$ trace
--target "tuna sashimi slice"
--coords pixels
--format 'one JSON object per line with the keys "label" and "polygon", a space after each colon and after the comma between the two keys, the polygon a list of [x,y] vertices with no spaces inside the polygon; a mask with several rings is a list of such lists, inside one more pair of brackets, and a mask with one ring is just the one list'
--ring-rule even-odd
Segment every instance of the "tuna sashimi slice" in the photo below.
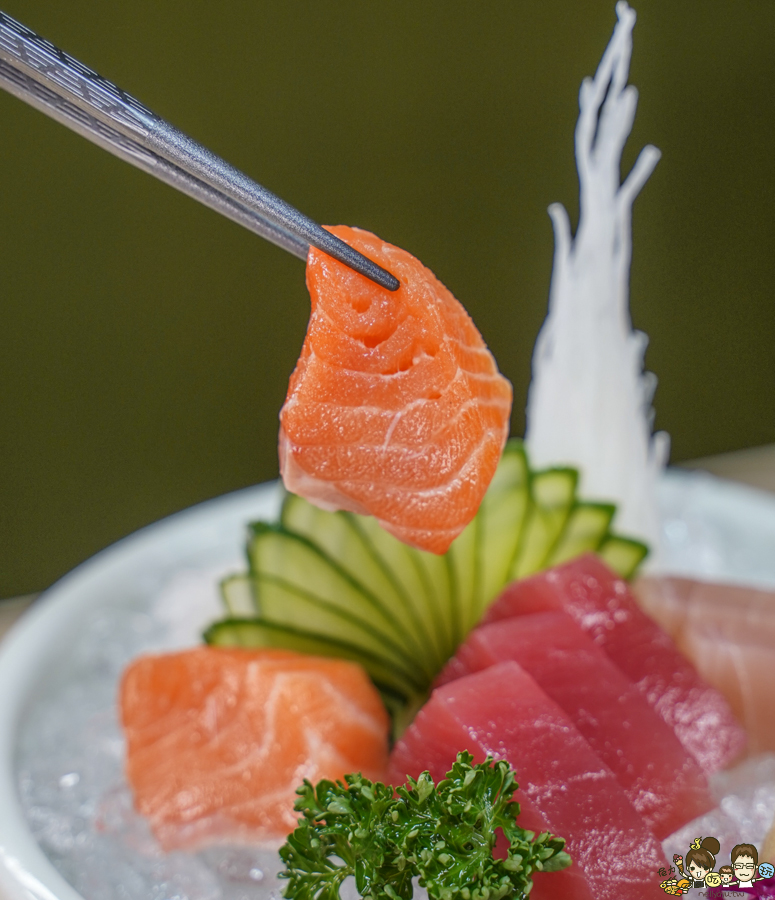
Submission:
{"label": "tuna sashimi slice", "polygon": [[557,703],[605,764],[611,769],[627,796],[657,838],[662,839],[715,806],[704,774],[676,737],[674,732],[646,701],[638,689],[566,613],[559,611],[525,615],[475,628],[442,673],[439,684],[508,660],[517,661],[553,701]]}
{"label": "tuna sashimi slice", "polygon": [[639,689],[647,700],[673,729],[681,742],[707,774],[725,768],[742,753],[746,744],[745,733],[721,693],[704,681],[686,657],[681,654],[670,637],[639,608],[626,582],[619,578],[595,554],[586,554],[570,562],[509,585],[488,610],[485,620],[489,622],[524,614],[550,610],[565,610]]}
{"label": "tuna sashimi slice", "polygon": [[343,509],[375,516],[383,527],[404,542],[441,555],[474,516],[493,477],[508,435],[512,393],[509,381],[501,375],[477,328],[459,302],[417,258],[368,232],[339,225],[328,230],[392,272],[402,285],[392,294],[313,247],[308,256],[307,280],[312,306],[305,342],[280,415],[280,469],[286,488],[326,510]]}
{"label": "tuna sashimi slice", "polygon": [[723,694],[746,729],[749,751],[753,753],[775,751],[775,592],[734,585],[710,583],[675,577],[649,577],[639,579],[634,586],[634,593],[642,609],[670,634],[678,647],[694,664],[702,677]]}
{"label": "tuna sashimi slice", "polygon": [[304,780],[341,779],[346,773],[360,771],[372,780],[386,780],[388,719],[379,695],[360,666],[342,660],[322,659],[279,650],[255,651],[202,647],[177,653],[139,658],[126,669],[121,686],[121,714],[127,742],[126,770],[138,810],[148,817],[155,835],[165,849],[193,849],[215,842],[248,842],[279,845],[296,825],[295,790]]}
{"label": "tuna sashimi slice", "polygon": [[443,778],[460,750],[468,750],[479,763],[488,755],[511,762],[521,787],[514,796],[522,808],[518,823],[532,831],[548,831],[565,838],[574,865],[560,873],[538,873],[530,900],[639,900],[654,897],[656,873],[665,863],[660,846],[628,800],[617,780],[558,706],[516,662],[504,662],[438,687],[393,750],[388,773],[392,783],[403,782],[407,774],[416,777],[427,768],[434,779]]}

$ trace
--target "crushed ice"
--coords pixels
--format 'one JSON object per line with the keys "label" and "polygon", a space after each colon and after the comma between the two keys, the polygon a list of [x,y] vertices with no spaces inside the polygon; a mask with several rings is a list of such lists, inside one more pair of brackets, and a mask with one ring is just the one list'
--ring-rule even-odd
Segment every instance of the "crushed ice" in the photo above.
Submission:
{"label": "crushed ice", "polygon": [[[736,844],[749,843],[760,848],[775,817],[775,754],[769,753],[747,760],[730,770],[719,773],[711,779],[711,787],[715,798],[719,805],[708,813],[694,820],[666,839],[662,844],[667,860],[672,860],[674,854],[685,856],[693,841],[698,837],[713,836],[720,841],[722,855],[727,855]],[[726,862],[720,854],[717,861],[720,866]]]}
{"label": "crushed ice", "polygon": [[163,853],[143,817],[134,812],[130,790],[123,776],[124,744],[117,716],[116,699],[120,675],[128,661],[141,653],[168,650],[200,643],[203,628],[221,615],[217,592],[221,569],[179,572],[146,608],[105,608],[87,627],[62,668],[48,680],[22,724],[17,754],[19,791],[32,834],[57,869],[84,897],[95,900],[253,900],[280,896],[279,858],[275,852],[235,846],[214,847],[197,853]]}

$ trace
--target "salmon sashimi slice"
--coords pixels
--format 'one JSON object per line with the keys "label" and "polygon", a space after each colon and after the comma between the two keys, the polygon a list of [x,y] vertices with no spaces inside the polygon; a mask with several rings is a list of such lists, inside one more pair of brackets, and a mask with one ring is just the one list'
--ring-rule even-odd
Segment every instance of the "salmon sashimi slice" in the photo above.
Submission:
{"label": "salmon sashimi slice", "polygon": [[487,622],[545,610],[565,610],[639,689],[649,703],[673,729],[679,740],[707,774],[720,770],[733,762],[746,748],[746,735],[722,694],[703,679],[689,660],[678,650],[670,636],[639,608],[626,582],[618,577],[595,554],[586,554],[570,562],[509,585],[486,613]]}
{"label": "salmon sashimi slice", "polygon": [[775,598],[775,592],[735,585],[702,582],[680,577],[643,577],[634,584],[634,593],[642,609],[669,633],[678,647],[694,664],[703,678],[722,693],[745,728],[748,736],[748,748],[751,753],[775,751]]}
{"label": "salmon sashimi slice", "polygon": [[529,614],[482,626],[473,631],[438,678],[441,684],[507,660],[517,661],[551,699],[557,703],[603,762],[610,768],[632,804],[658,839],[663,839],[688,822],[715,807],[706,778],[694,759],[690,756],[665,721],[651,707],[636,687],[592,640],[562,611]]}
{"label": "salmon sashimi slice", "polygon": [[375,516],[385,529],[407,544],[441,555],[474,516],[494,474],[508,435],[512,391],[467,313],[450,292],[415,257],[365,231],[338,225],[328,230],[397,276],[402,286],[395,292],[387,291],[313,247],[307,262],[307,284],[311,298],[311,314],[305,341],[280,414],[279,465],[286,488],[326,510],[342,509]]}
{"label": "salmon sashimi slice", "polygon": [[434,779],[443,778],[460,750],[468,750],[479,763],[488,755],[510,762],[520,786],[514,797],[521,807],[518,824],[536,832],[549,831],[564,838],[573,862],[570,868],[556,873],[537,873],[530,899],[537,900],[645,900],[654,896],[656,872],[665,864],[661,847],[628,800],[618,782],[561,709],[516,662],[504,662],[438,687],[394,748],[388,773],[393,783],[403,782],[407,774],[415,778],[427,768]]}
{"label": "salmon sashimi slice", "polygon": [[388,718],[378,693],[360,666],[341,660],[325,659],[279,650],[249,650],[202,647],[177,653],[139,658],[128,667],[122,680],[120,704],[127,745],[126,770],[138,811],[146,816],[163,849],[194,849],[216,842],[247,842],[278,846],[296,826],[295,790],[304,780],[341,779],[347,773],[359,771],[372,780],[386,779]]}

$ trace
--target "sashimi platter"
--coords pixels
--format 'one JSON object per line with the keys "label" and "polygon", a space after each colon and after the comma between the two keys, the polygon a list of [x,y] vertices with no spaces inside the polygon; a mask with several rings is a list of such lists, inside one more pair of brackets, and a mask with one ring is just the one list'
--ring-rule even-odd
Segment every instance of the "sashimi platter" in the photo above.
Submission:
{"label": "sashimi platter", "polygon": [[525,439],[508,436],[513,391],[461,302],[412,254],[354,226],[327,229],[400,280],[393,293],[313,247],[306,262],[311,318],[279,417],[279,480],[209,502],[138,532],[84,564],[51,589],[7,641],[0,656],[0,679],[11,688],[0,704],[0,896],[20,900],[280,900],[405,900],[426,895],[434,900],[631,900],[671,895],[775,897],[775,503],[761,494],[695,474],[667,472],[668,437],[652,433],[654,378],[642,370],[646,336],[632,330],[628,309],[631,206],[660,158],[657,148],[646,146],[623,182],[618,171],[638,99],[628,80],[635,12],[621,0],[613,35],[595,74],[581,85],[575,147],[582,199],[575,235],[562,205],[550,207],[556,245],[548,314],[535,346]]}

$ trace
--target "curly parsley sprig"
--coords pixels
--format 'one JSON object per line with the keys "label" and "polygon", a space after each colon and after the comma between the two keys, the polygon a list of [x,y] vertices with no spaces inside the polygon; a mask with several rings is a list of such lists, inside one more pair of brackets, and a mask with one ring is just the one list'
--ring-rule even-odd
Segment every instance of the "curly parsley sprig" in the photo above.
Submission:
{"label": "curly parsley sprig", "polygon": [[[283,895],[290,900],[339,900],[339,891],[345,879],[353,875],[358,892],[366,900],[410,900],[413,894],[412,879],[416,875],[432,900],[499,900],[506,897],[522,898],[530,892],[534,871],[554,871],[570,866],[571,858],[563,849],[565,840],[546,833],[537,836],[515,824],[520,805],[511,799],[518,786],[509,764],[503,761],[472,765],[473,757],[463,751],[443,781],[435,786],[428,772],[396,790],[379,782],[373,783],[360,775],[345,775],[345,783],[322,781],[315,787],[306,779],[294,807],[304,816],[279,852],[287,869],[279,876],[288,880]],[[510,843],[505,859],[492,858],[498,827]]]}

